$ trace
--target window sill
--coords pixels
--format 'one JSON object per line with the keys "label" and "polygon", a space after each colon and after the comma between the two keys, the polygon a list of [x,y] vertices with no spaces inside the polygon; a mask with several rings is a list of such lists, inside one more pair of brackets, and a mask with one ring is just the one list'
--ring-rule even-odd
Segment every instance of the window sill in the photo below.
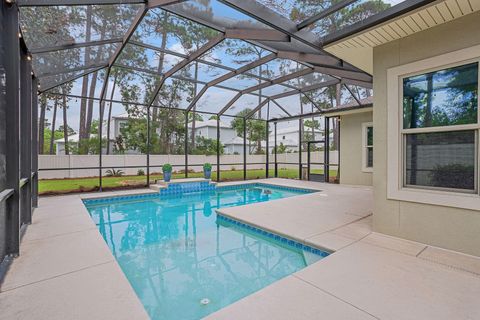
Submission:
{"label": "window sill", "polygon": [[367,173],[373,173],[373,168],[369,168],[365,167],[366,168],[362,168],[362,172]]}
{"label": "window sill", "polygon": [[464,209],[480,211],[480,196],[477,194],[463,193],[459,193],[444,191],[430,190],[415,188],[402,188],[395,190],[388,190],[387,195],[387,199],[392,200],[396,200],[419,203]]}

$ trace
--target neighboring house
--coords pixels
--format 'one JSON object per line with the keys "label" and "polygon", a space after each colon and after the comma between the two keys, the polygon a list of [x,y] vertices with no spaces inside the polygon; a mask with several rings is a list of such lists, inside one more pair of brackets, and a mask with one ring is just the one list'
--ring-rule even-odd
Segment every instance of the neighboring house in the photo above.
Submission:
{"label": "neighboring house", "polygon": [[[341,115],[341,144],[340,148],[341,170],[340,182],[373,183],[374,198],[373,215],[373,231],[465,253],[480,256],[480,138],[480,118],[478,110],[480,47],[480,11],[479,1],[461,1],[436,1],[410,12],[384,17],[379,24],[348,30],[348,37],[324,43],[323,49],[373,75],[373,88],[375,93],[372,106],[359,111],[345,111]],[[369,136],[369,128],[373,130],[373,140]]]}
{"label": "neighboring house", "polygon": [[[215,140],[217,139],[217,120],[210,119],[212,120],[200,121],[196,121],[195,124],[195,129],[194,129],[196,137],[202,137]],[[236,131],[228,124],[224,123],[225,122],[220,121],[220,142],[224,145],[228,142],[237,137]],[[188,126],[189,128],[189,134],[191,134],[192,126],[191,121]]]}
{"label": "neighboring house", "polygon": [[[56,155],[65,155],[65,140],[62,136],[62,138],[55,140],[54,141],[56,148]],[[79,141],[79,134],[76,134],[68,136],[68,141],[70,146],[77,146]],[[110,140],[110,150],[112,150],[113,146],[114,140]],[[92,133],[91,137],[97,137],[97,135],[93,134]],[[106,134],[103,134],[103,138],[106,138]]]}
{"label": "neighboring house", "polygon": [[[55,143],[56,155],[65,155],[65,140],[62,136],[62,138],[55,140],[54,143]],[[79,134],[76,134],[68,136],[68,139],[69,145],[77,145],[79,140]]]}
{"label": "neighboring house", "polygon": [[[240,137],[237,136],[232,139],[224,143],[224,154],[243,154],[244,152],[244,147],[243,149],[244,143],[244,138]],[[248,140],[247,142],[247,149],[248,147]],[[248,148],[247,151],[248,153]]]}
{"label": "neighboring house", "polygon": [[[232,154],[236,153],[243,154],[243,138],[238,137],[235,130],[230,125],[220,121],[220,140],[224,147],[224,154]],[[202,137],[208,139],[217,140],[217,120],[211,119],[204,121],[195,121],[195,137]],[[111,139],[114,141],[121,133],[121,128],[128,122],[128,114],[126,113],[112,117],[112,132]],[[189,130],[189,135],[191,135],[192,123],[190,122],[188,126]]]}
{"label": "neighboring house", "polygon": [[[284,136],[278,137],[277,135],[277,146],[283,145],[285,148],[285,152],[298,152],[299,147],[298,138],[296,140],[290,139],[288,139]],[[274,137],[270,136],[269,141],[269,153],[272,153],[274,149],[275,142]],[[265,147],[266,145],[265,141],[262,141],[262,147]],[[296,131],[298,136],[298,130],[298,128]]]}
{"label": "neighboring house", "polygon": [[112,119],[110,127],[111,128],[110,139],[115,140],[121,133],[121,128],[127,123],[129,116],[128,118],[128,113],[123,113],[123,114],[112,116]]}
{"label": "neighboring house", "polygon": [[[286,148],[286,152],[298,152],[299,146],[299,129],[297,124],[296,126],[292,126],[279,129],[277,129],[277,145],[283,144]],[[318,129],[314,129],[313,133],[313,140],[323,140],[324,134],[323,130]],[[275,143],[275,139],[271,131],[269,139],[269,152],[272,153]],[[312,130],[306,127],[304,133],[312,133]],[[265,143],[261,144],[265,146]]]}

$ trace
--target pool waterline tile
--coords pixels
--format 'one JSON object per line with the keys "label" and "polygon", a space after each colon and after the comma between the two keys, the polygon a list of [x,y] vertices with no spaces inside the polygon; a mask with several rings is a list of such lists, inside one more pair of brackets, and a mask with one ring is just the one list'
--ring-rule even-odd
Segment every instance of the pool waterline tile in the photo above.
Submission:
{"label": "pool waterline tile", "polygon": [[330,253],[308,245],[306,245],[294,240],[265,230],[242,222],[225,216],[217,213],[217,222],[226,222],[240,228],[251,232],[268,238],[273,241],[280,243],[294,249],[300,250],[318,255],[322,257],[327,257]]}
{"label": "pool waterline tile", "polygon": [[86,199],[82,199],[85,205],[100,204],[112,203],[119,201],[139,200],[146,199],[154,199],[160,197],[160,199],[169,196],[176,196],[186,194],[198,193],[208,191],[220,191],[239,190],[248,187],[259,187],[303,193],[305,194],[317,192],[321,192],[321,190],[308,189],[306,188],[292,187],[263,183],[247,183],[231,185],[219,186],[217,184],[206,181],[200,181],[202,182],[170,183],[167,188],[162,189],[157,193],[148,193],[131,195],[115,196]]}

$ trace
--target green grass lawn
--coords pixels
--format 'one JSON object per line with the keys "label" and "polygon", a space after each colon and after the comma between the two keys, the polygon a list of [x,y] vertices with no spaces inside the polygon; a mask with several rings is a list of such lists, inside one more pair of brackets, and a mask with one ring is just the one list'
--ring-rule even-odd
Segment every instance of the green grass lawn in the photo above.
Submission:
{"label": "green grass lawn", "polygon": [[[88,191],[95,190],[99,185],[99,181],[98,177],[91,177],[87,178],[61,179],[47,179],[39,181],[39,194],[56,193],[60,193],[78,190]],[[107,177],[103,177],[102,182],[103,188],[107,189],[112,188],[126,188],[138,185],[146,185],[146,176],[136,176]],[[221,171],[220,177],[222,181],[243,180],[243,170],[229,170],[227,171]],[[298,169],[278,169],[278,177],[285,178],[298,179]],[[256,179],[265,178],[265,170],[260,169],[247,170],[247,179]],[[162,179],[162,174],[150,174],[150,180],[152,184],[157,179]],[[189,173],[188,178],[203,177],[203,172]],[[184,173],[173,173],[172,179],[185,178]],[[330,176],[336,176],[336,171],[330,169]],[[216,180],[216,172],[212,172],[212,180]],[[274,170],[269,170],[270,177],[274,177]],[[323,173],[323,170],[314,170],[315,173]]]}

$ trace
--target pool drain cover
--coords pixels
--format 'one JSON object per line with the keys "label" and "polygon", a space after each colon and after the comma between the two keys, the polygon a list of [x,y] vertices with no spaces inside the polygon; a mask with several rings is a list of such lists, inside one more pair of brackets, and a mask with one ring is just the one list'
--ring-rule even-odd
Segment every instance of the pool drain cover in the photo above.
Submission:
{"label": "pool drain cover", "polygon": [[210,303],[210,300],[208,298],[204,298],[200,300],[200,302],[202,305],[206,305]]}

